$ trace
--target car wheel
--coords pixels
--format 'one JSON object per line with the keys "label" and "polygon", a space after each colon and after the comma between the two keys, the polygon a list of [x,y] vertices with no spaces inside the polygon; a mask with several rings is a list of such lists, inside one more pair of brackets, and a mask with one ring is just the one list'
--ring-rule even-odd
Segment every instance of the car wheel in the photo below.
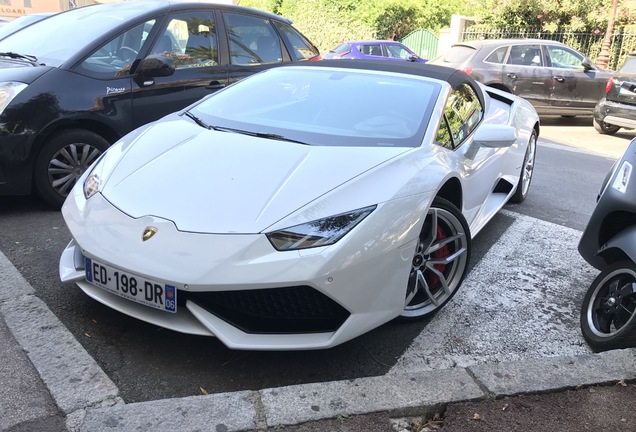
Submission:
{"label": "car wheel", "polygon": [[37,192],[45,201],[58,208],[62,205],[66,197],[76,182],[91,164],[109,147],[109,143],[102,137],[90,131],[78,129],[73,129],[56,134],[46,142],[36,161],[34,169],[34,181]]}
{"label": "car wheel", "polygon": [[585,295],[581,308],[580,317],[580,323],[583,336],[592,349],[597,352],[636,346],[636,293],[634,288],[636,283],[636,265],[630,261],[624,261],[615,264],[601,272],[593,282]]}
{"label": "car wheel", "polygon": [[517,186],[514,193],[510,198],[510,202],[515,203],[522,203],[527,197],[532,178],[533,176],[536,153],[537,141],[537,136],[536,131],[533,131],[529,140],[524,159]]}
{"label": "car wheel", "polygon": [[400,318],[404,320],[410,320],[419,319],[434,313],[440,309],[454,296],[462,282],[467,271],[471,248],[471,242],[468,224],[458,208],[450,202],[439,197],[434,199],[425,219],[412,261],[406,293],[405,306]]}
{"label": "car wheel", "polygon": [[620,128],[619,126],[611,125],[611,124],[600,121],[600,122],[595,119],[593,119],[593,123],[595,130],[601,134],[605,134],[612,135],[616,133],[617,133]]}

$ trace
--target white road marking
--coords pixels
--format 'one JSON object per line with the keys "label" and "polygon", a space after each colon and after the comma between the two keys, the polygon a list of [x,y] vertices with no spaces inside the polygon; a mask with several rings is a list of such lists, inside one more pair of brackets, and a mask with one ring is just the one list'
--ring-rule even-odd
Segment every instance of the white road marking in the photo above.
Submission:
{"label": "white road marking", "polygon": [[583,354],[591,352],[580,333],[579,310],[583,295],[598,272],[581,258],[576,248],[582,232],[509,211],[502,211],[516,220],[467,276],[458,293],[431,321],[388,373],[408,373],[522,359]]}

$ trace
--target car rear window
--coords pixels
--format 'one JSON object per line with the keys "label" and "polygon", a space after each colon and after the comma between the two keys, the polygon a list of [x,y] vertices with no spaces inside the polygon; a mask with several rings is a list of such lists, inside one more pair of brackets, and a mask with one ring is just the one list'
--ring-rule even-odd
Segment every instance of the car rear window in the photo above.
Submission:
{"label": "car rear window", "polygon": [[636,57],[627,57],[623,65],[620,70],[621,73],[630,74],[636,74]]}
{"label": "car rear window", "polygon": [[451,47],[447,53],[440,58],[445,63],[458,64],[462,63],[466,61],[474,54],[476,50],[471,47],[463,45],[456,45]]}

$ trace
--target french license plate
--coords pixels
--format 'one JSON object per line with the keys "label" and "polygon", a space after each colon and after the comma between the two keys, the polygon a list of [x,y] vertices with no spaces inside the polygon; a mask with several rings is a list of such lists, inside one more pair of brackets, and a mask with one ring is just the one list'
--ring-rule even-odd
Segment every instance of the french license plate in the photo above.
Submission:
{"label": "french license plate", "polygon": [[176,311],[177,291],[175,286],[163,284],[134,275],[95,261],[90,258],[86,257],[85,260],[87,282],[126,299],[160,310],[175,313]]}

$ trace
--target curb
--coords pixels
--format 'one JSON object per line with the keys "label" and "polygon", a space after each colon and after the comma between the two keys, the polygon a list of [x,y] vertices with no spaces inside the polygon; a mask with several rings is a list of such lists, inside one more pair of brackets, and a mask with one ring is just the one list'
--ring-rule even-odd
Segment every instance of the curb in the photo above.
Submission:
{"label": "curb", "polygon": [[263,389],[258,391],[241,391],[127,404],[121,398],[117,387],[67,329],[36,295],[34,290],[0,251],[0,312],[12,334],[34,365],[55,402],[67,417],[67,428],[71,431],[130,431],[137,430],[170,431],[209,430],[213,424],[216,431],[243,431],[296,424],[333,418],[343,415],[355,415],[386,412],[394,416],[422,415],[448,403],[563,390],[581,385],[607,384],[621,380],[636,380],[636,349],[630,349],[566,357],[551,357],[400,374]]}

